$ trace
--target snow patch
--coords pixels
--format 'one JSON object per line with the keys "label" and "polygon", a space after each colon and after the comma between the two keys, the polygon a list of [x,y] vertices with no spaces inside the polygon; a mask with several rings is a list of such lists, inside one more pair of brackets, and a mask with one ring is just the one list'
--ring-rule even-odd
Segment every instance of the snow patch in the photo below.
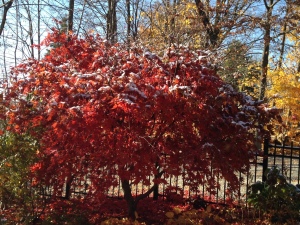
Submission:
{"label": "snow patch", "polygon": [[136,83],[131,82],[127,84],[126,87],[128,91],[137,92],[141,97],[146,98],[147,98],[147,97],[144,92],[140,91],[135,84]]}
{"label": "snow patch", "polygon": [[100,87],[98,90],[98,91],[102,91],[105,92],[111,90],[111,87],[109,86],[102,86],[104,87]]}
{"label": "snow patch", "polygon": [[188,96],[191,91],[191,90],[190,86],[181,86],[177,84],[173,86],[171,86],[169,87],[169,91],[172,92],[177,90],[178,89],[182,90],[184,91],[184,95]]}

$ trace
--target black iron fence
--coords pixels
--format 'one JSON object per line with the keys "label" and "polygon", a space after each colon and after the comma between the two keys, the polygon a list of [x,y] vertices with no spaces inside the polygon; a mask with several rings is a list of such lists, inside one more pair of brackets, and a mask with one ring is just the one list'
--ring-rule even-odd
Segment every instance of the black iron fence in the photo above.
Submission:
{"label": "black iron fence", "polygon": [[[246,204],[247,200],[247,190],[250,185],[258,181],[265,181],[266,177],[265,177],[267,169],[275,165],[282,169],[282,173],[287,177],[287,181],[295,185],[300,183],[300,171],[299,167],[300,163],[300,147],[294,147],[292,143],[290,146],[272,144],[267,140],[265,140],[263,150],[257,153],[254,160],[251,163],[251,167],[248,173],[246,174],[237,173],[240,183],[237,192],[228,192],[229,186],[225,179],[220,178],[218,173],[214,174],[218,183],[215,189],[208,189],[205,184],[201,185],[195,190],[191,190],[188,185],[187,186],[183,176],[168,176],[168,184],[160,184],[156,193],[164,199],[167,195],[168,188],[171,186],[176,193],[181,194],[186,198],[190,198],[192,196],[198,196],[212,202],[216,203],[227,204],[229,201],[238,204]],[[80,195],[86,195],[88,191],[89,180],[87,175],[87,179],[78,186],[70,186],[66,185],[66,189],[71,188],[67,190],[63,193],[69,192],[71,193],[70,198]],[[112,187],[106,192],[107,196],[120,198],[123,196],[123,192],[120,181],[117,186]],[[142,184],[132,185],[132,191],[134,195],[144,194],[150,187]],[[43,193],[50,196],[51,194],[51,188],[48,187]],[[153,185],[152,181],[154,177],[149,177],[149,182]],[[153,194],[149,196],[153,198]]]}
{"label": "black iron fence", "polygon": [[292,142],[288,145],[283,144],[281,145],[276,144],[272,144],[267,140],[265,140],[263,152],[264,157],[263,160],[263,175],[262,180],[265,182],[266,178],[267,169],[273,166],[277,166],[282,169],[282,174],[286,177],[288,182],[295,185],[299,184],[300,178],[300,147],[295,147]]}

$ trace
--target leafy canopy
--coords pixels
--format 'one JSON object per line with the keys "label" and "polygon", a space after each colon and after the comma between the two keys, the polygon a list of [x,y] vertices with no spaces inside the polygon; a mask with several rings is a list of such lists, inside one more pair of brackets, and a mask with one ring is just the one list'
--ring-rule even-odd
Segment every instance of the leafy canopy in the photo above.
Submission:
{"label": "leafy canopy", "polygon": [[[235,91],[210,69],[204,51],[193,52],[186,48],[177,47],[167,49],[164,58],[160,58],[143,48],[135,46],[128,50],[120,44],[112,45],[97,36],[90,36],[80,39],[75,36],[67,36],[55,30],[43,41],[47,45],[61,43],[54,48],[40,61],[30,60],[14,68],[10,86],[6,89],[5,102],[7,110],[8,129],[19,133],[28,132],[40,140],[40,148],[36,155],[38,162],[31,166],[35,181],[52,187],[55,194],[62,194],[66,179],[73,188],[88,177],[90,183],[89,190],[94,199],[103,196],[109,187],[117,185],[119,177],[124,184],[133,184],[142,183],[150,186],[149,175],[156,178],[152,181],[157,184],[166,182],[167,176],[184,174],[185,184],[195,188],[204,182],[208,187],[216,187],[217,181],[213,173],[218,173],[229,182],[232,189],[236,188],[240,180],[235,175],[235,171],[246,172],[249,167],[249,160],[256,150],[254,132],[261,138],[270,127],[262,126],[278,115],[276,110],[267,108],[262,102],[253,101],[249,96]],[[211,174],[211,165],[214,169]]]}
{"label": "leafy canopy", "polygon": [[300,87],[299,78],[297,73],[292,72],[285,69],[278,69],[269,72],[270,80],[270,86],[267,92],[267,96],[270,102],[271,103],[281,110],[281,115],[285,126],[276,126],[275,134],[278,141],[294,141],[299,143],[299,118],[300,114],[299,102],[299,95],[298,95]]}

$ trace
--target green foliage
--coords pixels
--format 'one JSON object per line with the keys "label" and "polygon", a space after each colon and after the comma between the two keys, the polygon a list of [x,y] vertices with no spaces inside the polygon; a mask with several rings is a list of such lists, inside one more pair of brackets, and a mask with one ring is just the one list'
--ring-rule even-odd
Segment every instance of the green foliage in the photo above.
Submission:
{"label": "green foliage", "polygon": [[42,225],[59,224],[70,225],[83,225],[81,224],[87,225],[92,224],[88,221],[93,216],[89,215],[87,208],[81,201],[77,199],[71,200],[60,199],[53,202],[49,202],[45,211],[44,215],[42,216],[43,220],[40,221],[42,221]]}
{"label": "green foliage", "polygon": [[[34,220],[38,216],[35,210],[36,204],[35,190],[31,188],[30,167],[35,160],[38,146],[38,142],[25,133],[21,134],[13,133],[9,131],[2,131],[0,138],[0,207],[1,205],[0,212],[1,214],[0,219],[5,217],[8,221],[7,224],[15,224],[18,222],[28,223]],[[5,130],[6,126],[5,122],[1,120],[1,128]]]}
{"label": "green foliage", "polygon": [[228,47],[224,53],[224,59],[222,63],[223,69],[218,72],[224,80],[232,85],[236,90],[241,91],[253,97],[258,97],[259,88],[260,68],[259,63],[252,59],[249,55],[249,46],[239,41],[235,40],[230,43]]}
{"label": "green foliage", "polygon": [[248,202],[256,208],[261,210],[265,214],[269,215],[272,223],[285,223],[292,220],[299,220],[300,201],[300,189],[293,185],[287,182],[286,177],[283,175],[278,167],[274,166],[267,173],[267,178],[265,182],[257,182],[251,185],[248,195]]}

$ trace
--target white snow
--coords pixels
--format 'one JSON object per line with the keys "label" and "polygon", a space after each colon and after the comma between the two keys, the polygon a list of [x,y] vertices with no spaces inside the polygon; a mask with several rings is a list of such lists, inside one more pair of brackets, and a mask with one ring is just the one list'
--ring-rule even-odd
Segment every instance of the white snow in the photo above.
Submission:
{"label": "white snow", "polygon": [[140,91],[135,84],[136,83],[130,82],[126,85],[126,87],[128,91],[137,92],[141,97],[146,98],[147,98],[147,97],[144,92]]}
{"label": "white snow", "polygon": [[70,87],[66,82],[63,86],[64,88],[69,89]]}
{"label": "white snow", "polygon": [[237,121],[239,122],[232,121],[231,123],[235,125],[237,125],[243,128],[244,129],[248,129],[249,124],[242,121]]}
{"label": "white snow", "polygon": [[214,144],[210,143],[206,142],[208,143],[203,144],[201,147],[201,149],[213,148],[216,146]]}
{"label": "white snow", "polygon": [[70,107],[69,110],[80,111],[81,107],[79,106],[72,106],[74,107]]}
{"label": "white snow", "polygon": [[58,104],[53,98],[50,102],[50,106],[57,106]]}
{"label": "white snow", "polygon": [[[191,90],[190,86],[180,86],[177,84],[173,86],[171,86],[169,87],[169,91],[172,92],[178,89],[182,90],[191,91]],[[187,94],[186,92],[185,94]]]}
{"label": "white snow", "polygon": [[102,91],[105,92],[111,90],[111,87],[109,86],[102,86],[104,87],[100,87],[98,90],[98,91]]}

